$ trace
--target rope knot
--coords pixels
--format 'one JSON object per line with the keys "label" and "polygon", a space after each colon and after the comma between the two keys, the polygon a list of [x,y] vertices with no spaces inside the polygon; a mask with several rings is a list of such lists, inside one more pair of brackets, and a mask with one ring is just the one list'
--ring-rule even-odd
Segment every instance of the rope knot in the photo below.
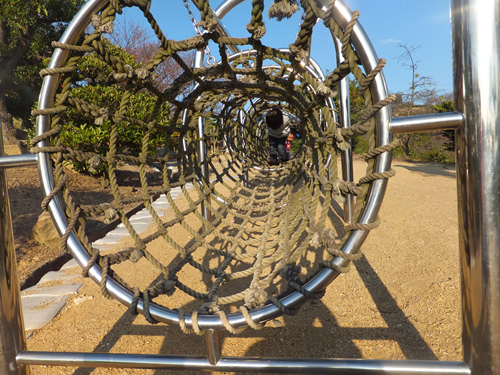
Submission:
{"label": "rope knot", "polygon": [[212,33],[216,31],[216,26],[218,25],[218,21],[213,17],[211,18],[206,20],[201,20],[198,22],[198,26],[201,27],[207,31],[207,32]]}
{"label": "rope knot", "polygon": [[270,19],[275,18],[279,21],[283,20],[284,18],[288,18],[292,17],[294,13],[300,9],[296,1],[294,0],[276,0],[270,7],[268,11],[268,15]]}
{"label": "rope knot", "polygon": [[129,260],[134,263],[137,263],[144,255],[144,254],[140,249],[136,248],[134,248],[130,255]]}
{"label": "rope knot", "polygon": [[186,42],[187,46],[191,49],[195,49],[199,51],[204,51],[206,48],[208,44],[207,42],[202,36],[198,35],[198,36],[193,37],[186,40]]}
{"label": "rope knot", "polygon": [[118,82],[121,82],[127,79],[127,73],[121,73],[113,72],[112,74],[114,79]]}
{"label": "rope knot", "polygon": [[245,292],[245,306],[249,307],[250,308],[254,308],[263,304],[267,301],[268,296],[267,292],[259,287],[255,287],[257,288],[248,288]]}
{"label": "rope knot", "polygon": [[327,97],[329,97],[334,96],[335,93],[327,86],[321,81],[318,82],[317,92],[321,95]]}
{"label": "rope knot", "polygon": [[109,224],[110,223],[112,219],[114,219],[117,214],[117,210],[112,207],[109,207],[105,212],[105,218],[104,222],[107,224]]}
{"label": "rope knot", "polygon": [[157,124],[156,121],[152,121],[147,124],[147,129],[151,131],[154,130]]}
{"label": "rope knot", "polygon": [[89,171],[96,174],[102,165],[102,161],[99,155],[95,154],[97,155],[92,156],[88,161],[89,169]]}
{"label": "rope knot", "polygon": [[109,116],[109,110],[106,108],[100,108],[98,112],[99,115],[101,115],[94,120],[94,121],[96,125],[103,125],[106,120],[108,120]]}
{"label": "rope knot", "polygon": [[344,203],[345,201],[345,195],[344,197],[343,192],[341,189],[342,183],[345,181],[338,179],[334,180],[336,181],[331,182],[332,190],[332,195],[335,200],[336,201],[340,204]]}
{"label": "rope knot", "polygon": [[91,17],[91,21],[94,28],[100,32],[102,33],[106,33],[111,34],[113,31],[114,25],[114,21],[110,21],[106,23],[103,24],[102,21],[101,16],[98,14],[93,14]]}
{"label": "rope knot", "polygon": [[142,68],[140,68],[136,70],[137,77],[140,79],[144,80],[149,77],[150,73],[148,69]]}
{"label": "rope knot", "polygon": [[289,45],[290,52],[295,56],[295,60],[299,61],[300,63],[301,61],[308,62],[309,60],[309,52],[301,47],[302,46],[299,46],[294,43],[293,43]]}
{"label": "rope knot", "polygon": [[208,301],[210,302],[205,302],[201,307],[199,312],[201,316],[202,315],[211,315],[217,313],[219,310],[219,308],[215,301]]}
{"label": "rope knot", "polygon": [[[311,245],[316,247],[320,246],[337,247],[339,246],[335,243],[335,238],[336,234],[334,230],[330,228],[325,228],[318,230],[312,237],[310,241]],[[331,246],[333,244],[336,246]]]}
{"label": "rope knot", "polygon": [[171,296],[173,295],[175,291],[175,287],[177,283],[177,280],[173,278],[173,279],[166,280],[163,282],[162,289],[163,293],[168,294],[166,295]]}
{"label": "rope knot", "polygon": [[301,282],[299,275],[301,271],[301,267],[295,264],[291,264],[286,266],[280,271],[280,277],[290,282]]}
{"label": "rope knot", "polygon": [[263,24],[256,27],[252,26],[250,23],[246,25],[246,27],[247,31],[252,34],[253,39],[258,40],[260,40],[265,34],[267,30],[266,29],[265,25]]}
{"label": "rope knot", "polygon": [[342,134],[342,130],[341,128],[337,128],[335,131],[335,138],[337,143],[337,147],[341,150],[346,150],[350,148],[350,144],[345,140]]}

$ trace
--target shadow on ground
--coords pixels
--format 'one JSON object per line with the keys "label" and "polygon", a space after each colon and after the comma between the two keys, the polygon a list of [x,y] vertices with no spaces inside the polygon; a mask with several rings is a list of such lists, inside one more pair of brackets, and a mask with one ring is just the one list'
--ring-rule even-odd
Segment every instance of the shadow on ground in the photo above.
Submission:
{"label": "shadow on ground", "polygon": [[404,168],[410,171],[420,173],[427,175],[436,175],[445,177],[456,178],[456,174],[455,167],[453,164],[426,163],[412,162],[405,162],[413,165],[406,165],[394,163],[395,168],[396,167]]}
{"label": "shadow on ground", "polygon": [[[285,326],[280,328],[265,328],[259,331],[248,329],[238,336],[223,332],[223,355],[225,341],[238,340],[251,340],[256,342],[243,353],[244,356],[264,357],[323,358],[361,358],[361,353],[356,344],[356,340],[387,340],[396,342],[407,360],[437,360],[438,358],[400,308],[378,275],[364,256],[359,260],[354,262],[360,276],[376,305],[378,312],[386,323],[386,327],[343,327],[339,325],[337,319],[322,302],[304,305],[297,316],[284,316]],[[202,356],[206,355],[204,337],[182,334],[179,327],[164,325],[134,325],[135,316],[127,312],[122,316],[94,349],[95,354],[112,352],[114,346],[124,335],[143,336],[159,336],[165,337],[159,354]],[[196,373],[192,370],[180,371],[156,370],[154,375]],[[78,368],[72,375],[90,375],[94,368]],[[187,311],[194,307],[189,304],[182,308]]]}

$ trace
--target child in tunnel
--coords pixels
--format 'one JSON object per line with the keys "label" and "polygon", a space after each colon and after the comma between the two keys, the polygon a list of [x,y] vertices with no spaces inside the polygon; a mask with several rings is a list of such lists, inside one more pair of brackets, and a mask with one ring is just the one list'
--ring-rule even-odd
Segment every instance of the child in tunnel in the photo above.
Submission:
{"label": "child in tunnel", "polygon": [[270,156],[269,165],[277,165],[281,162],[285,162],[289,160],[290,156],[287,149],[287,139],[291,131],[291,127],[300,126],[300,120],[298,117],[288,113],[283,113],[280,108],[275,107],[268,111],[265,117],[267,127],[269,146],[269,154]]}

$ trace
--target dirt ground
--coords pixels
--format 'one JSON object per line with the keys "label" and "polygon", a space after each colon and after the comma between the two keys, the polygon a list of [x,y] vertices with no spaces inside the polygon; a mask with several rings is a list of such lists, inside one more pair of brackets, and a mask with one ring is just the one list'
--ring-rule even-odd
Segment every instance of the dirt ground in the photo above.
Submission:
{"label": "dirt ground", "polygon": [[[454,167],[429,163],[412,163],[395,161],[393,165],[397,175],[390,180],[381,213],[382,226],[371,232],[363,247],[364,256],[356,262],[350,273],[340,276],[330,286],[319,304],[305,304],[298,315],[279,318],[282,328],[267,327],[259,331],[248,329],[238,336],[223,332],[223,355],[231,356],[400,359],[461,360],[461,327],[456,188]],[[100,294],[98,286],[88,279],[78,278],[85,284],[54,320],[47,326],[31,333],[28,342],[28,350],[92,352],[205,355],[204,337],[183,334],[177,326],[149,325],[142,316],[132,316],[122,304],[106,299]],[[21,209],[26,205],[25,196],[36,203],[35,182],[21,179],[9,172],[10,195],[15,229],[20,214],[34,222],[29,209]],[[172,371],[33,366],[31,374],[157,374],[189,373]],[[39,257],[41,263],[46,251],[41,245],[30,247],[29,239],[18,238],[16,242],[19,252],[21,274],[27,272],[30,257]],[[355,162],[355,175],[358,179],[363,174],[364,162]],[[25,174],[36,175],[35,168],[26,168]],[[77,186],[82,186],[88,181],[78,181]]]}
{"label": "dirt ground", "polygon": [[[7,177],[14,238],[19,280],[21,288],[30,287],[27,283],[37,282],[31,277],[44,265],[61,257],[66,253],[59,245],[39,243],[32,238],[32,230],[42,212],[41,203],[44,197],[40,184],[37,167],[7,168]],[[110,189],[105,189],[100,183],[98,178],[78,173],[69,168],[64,171],[68,177],[67,185],[76,201],[81,204],[89,203],[96,204],[110,202],[113,198]],[[121,166],[118,175],[121,194],[125,199],[135,194],[140,186],[139,174],[131,168]],[[88,221],[87,233],[96,232],[108,226],[104,222],[104,216]],[[161,175],[150,173],[148,177],[148,182],[161,184]],[[19,153],[18,149],[12,146],[5,146],[5,154],[10,155]],[[133,209],[137,204],[125,205],[127,211]]]}

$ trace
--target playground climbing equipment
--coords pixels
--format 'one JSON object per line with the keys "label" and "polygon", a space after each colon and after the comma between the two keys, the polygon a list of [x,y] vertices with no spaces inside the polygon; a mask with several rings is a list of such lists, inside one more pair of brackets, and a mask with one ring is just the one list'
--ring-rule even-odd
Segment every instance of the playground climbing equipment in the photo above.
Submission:
{"label": "playground climbing equipment", "polygon": [[[458,113],[391,119],[390,103],[395,97],[388,94],[382,71],[385,60],[379,59],[358,21],[359,12],[351,12],[342,1],[301,0],[303,16],[296,39],[286,50],[264,45],[263,1],[253,0],[247,36],[230,37],[220,20],[242,1],[227,0],[213,11],[207,0],[195,1],[201,17],[197,25],[205,31],[181,42],[168,39],[150,11],[151,2],[143,0],[91,0],[85,5],[57,43],[49,68],[42,71],[44,82],[37,111],[37,136],[31,141],[46,198],[41,205],[49,210],[61,236],[61,245],[68,248],[88,276],[100,284],[103,295],[115,298],[154,323],[178,324],[184,332],[206,333],[208,358],[164,356],[123,356],[116,354],[34,353],[25,350],[17,293],[12,286],[2,296],[11,301],[8,311],[2,302],[3,338],[17,343],[3,355],[6,372],[14,374],[32,364],[43,364],[240,371],[331,373],[337,371],[387,373],[493,374],[498,361],[499,334],[492,323],[499,320],[484,294],[480,305],[486,309],[486,326],[474,324],[476,296],[469,292],[477,284],[490,295],[498,281],[498,270],[486,264],[488,280],[481,279],[470,258],[478,252],[498,261],[498,225],[491,216],[484,216],[484,223],[495,227],[493,244],[471,250],[469,241],[461,240],[464,289],[464,362],[311,360],[303,359],[238,359],[221,357],[219,335],[221,328],[236,333],[248,326],[259,330],[265,322],[284,314],[296,314],[303,303],[320,298],[326,287],[341,273],[348,271],[350,261],[361,257],[361,246],[369,231],[379,226],[378,214],[389,177],[395,174],[390,168],[391,150],[396,145],[390,134],[441,129],[458,129],[458,164],[470,172],[460,174],[462,239],[472,234],[467,229],[479,224],[469,219],[484,197],[479,192],[483,187],[496,198],[498,182],[485,176],[470,183],[481,162],[466,138],[473,129],[483,127],[494,137],[494,122],[473,124],[474,116],[464,120],[464,113],[478,110],[469,104],[470,98],[457,98]],[[134,67],[114,55],[104,36],[112,32],[114,19],[126,7],[136,7],[141,11],[159,40],[158,50],[145,62]],[[266,130],[262,115],[274,104],[299,117],[302,144],[291,161],[275,166],[268,163]],[[108,203],[78,204],[67,187],[63,165],[68,162],[79,163],[93,170],[103,170],[113,197]],[[81,151],[66,147],[60,136],[70,113],[109,129],[106,152]],[[87,220],[96,217],[120,218],[130,235],[128,243],[117,252],[99,252],[89,240],[86,232]],[[454,2],[455,62],[474,65],[476,59],[461,59],[471,45],[483,29],[474,23],[478,1]],[[337,64],[326,77],[310,52],[314,27],[327,27],[337,54]],[[115,87],[123,93],[117,106],[108,109],[78,94],[89,85]],[[349,140],[361,135],[368,139],[366,175],[354,182]],[[136,165],[141,185],[136,195],[122,197],[116,173],[121,164]],[[350,124],[347,75],[358,81],[365,106],[360,121]],[[127,219],[126,207],[143,204],[153,218],[154,228],[139,234]],[[159,88],[154,71],[171,58],[184,70],[167,88]],[[155,98],[147,116],[134,116],[127,110],[135,95],[145,90]],[[87,80],[78,62],[90,53],[100,61],[102,74],[97,81]],[[140,127],[143,137],[132,154],[118,135],[122,126]],[[283,0],[272,3],[269,14],[279,19],[288,17],[297,4]],[[133,284],[127,270],[134,266],[149,267],[154,279]],[[184,293],[199,304],[189,312],[169,304],[175,294]],[[162,219],[151,203],[165,194],[174,214]],[[476,88],[476,77],[462,74],[464,66],[455,66],[456,84]],[[217,63],[203,64],[209,43],[218,47]],[[159,133],[164,135],[163,152],[152,152],[150,138]],[[33,156],[5,159],[1,165],[9,167],[32,162]],[[16,267],[11,254],[3,263],[8,275]],[[177,186],[183,190],[182,200],[174,200],[170,192]],[[477,137],[483,157],[491,145]],[[193,67],[183,60],[189,50],[195,54]],[[151,168],[159,168],[160,183],[150,178]],[[168,107],[172,114],[167,124],[159,114]],[[478,330],[489,339],[481,343],[472,333]],[[6,328],[6,314],[18,322]],[[198,274],[198,283],[182,276]],[[491,24],[500,36],[497,20],[491,19]],[[475,206],[468,200],[475,191]],[[457,94],[468,96],[467,90],[458,90]],[[167,167],[174,161],[177,171]],[[497,47],[487,52],[498,54]]]}
{"label": "playground climbing equipment", "polygon": [[[394,97],[387,95],[381,71],[385,60],[377,60],[370,46],[355,42],[353,34],[359,11],[336,21],[334,4],[320,10],[314,2],[306,3],[305,16],[296,41],[287,50],[268,47],[261,42],[265,29],[261,14],[263,2],[254,2],[247,37],[231,37],[216,28],[219,22],[207,2],[199,2],[201,24],[207,32],[179,42],[167,39],[150,11],[150,2],[138,1],[132,4],[141,10],[159,40],[158,49],[147,62],[135,69],[113,54],[103,37],[111,32],[115,17],[127,3],[98,1],[88,6],[84,16],[77,16],[77,24],[93,24],[93,31],[81,39],[79,32],[71,32],[53,44],[60,52],[40,74],[48,76],[36,115],[39,135],[32,140],[33,152],[45,159],[44,171],[52,172],[54,182],[42,180],[48,196],[42,204],[62,223],[62,245],[67,246],[90,276],[100,283],[103,294],[116,298],[144,314],[149,322],[177,323],[185,331],[227,328],[233,334],[246,325],[259,329],[264,321],[282,314],[295,314],[300,305],[311,298],[318,299],[326,286],[341,272],[347,272],[349,260],[360,258],[360,246],[368,231],[378,226],[377,213],[387,179],[394,174],[390,167],[390,149],[388,105]],[[261,115],[275,103],[300,118],[301,146],[291,161],[278,168],[268,166],[267,137]],[[77,205],[65,183],[64,164],[68,161],[86,163],[90,169],[103,169],[113,195],[112,201],[95,205]],[[84,152],[65,146],[60,133],[71,109],[96,124],[111,127],[106,153]],[[121,218],[132,239],[131,246],[103,255],[91,245],[86,234],[86,220],[99,215]],[[312,69],[308,50],[313,27],[320,19],[340,43],[340,53],[344,60],[325,79],[317,64]],[[341,80],[350,73],[359,81],[366,108],[360,122],[344,128],[339,123],[332,99]],[[356,182],[339,179],[337,155],[349,148],[349,139],[365,134],[369,141],[366,176]],[[130,283],[115,265],[125,262],[143,265],[140,259],[146,259],[155,270],[155,284],[144,289]],[[124,93],[115,108],[104,108],[81,97],[80,91],[101,85],[120,87]],[[117,166],[121,163],[138,165],[141,186],[136,195],[126,199],[121,196],[117,180]],[[143,204],[154,218],[155,231],[142,236],[131,226],[124,209],[125,203]],[[181,52],[204,51],[209,40],[219,46],[219,64],[189,67],[182,58]],[[202,302],[193,312],[160,307],[156,300],[174,294],[178,290]],[[91,86],[77,85],[83,78],[79,62],[88,54],[94,54],[103,65],[104,78],[97,82],[87,79]],[[155,82],[155,70],[167,59],[172,59],[183,68],[183,73],[161,92]],[[120,128],[139,124],[144,133],[138,156],[127,153],[120,141]],[[352,223],[327,222],[333,206],[343,202],[349,194],[356,197]],[[146,89],[155,98],[149,114],[133,117],[127,110],[136,93]],[[165,193],[176,217],[163,222],[152,206],[153,199]],[[164,156],[151,155],[149,142],[156,130],[165,133]],[[179,275],[199,271],[205,283],[214,282],[203,290],[196,290]],[[162,181],[155,187],[149,182],[146,165],[161,165]],[[183,208],[171,197],[171,190],[178,185],[182,188],[188,207]],[[301,278],[301,264],[307,263],[310,251],[319,260]],[[159,116],[166,105],[173,113],[169,123],[164,125]],[[153,253],[149,244],[164,240],[160,253]],[[179,172],[174,176],[166,166],[173,158]],[[229,287],[237,280],[245,280],[248,285],[236,289]],[[229,48],[245,48],[249,51],[228,55]],[[225,150],[206,146],[223,140]],[[184,186],[193,182],[196,192],[192,195]],[[226,305],[234,306],[239,311],[231,314]],[[193,239],[188,243],[180,243],[188,236]]]}

